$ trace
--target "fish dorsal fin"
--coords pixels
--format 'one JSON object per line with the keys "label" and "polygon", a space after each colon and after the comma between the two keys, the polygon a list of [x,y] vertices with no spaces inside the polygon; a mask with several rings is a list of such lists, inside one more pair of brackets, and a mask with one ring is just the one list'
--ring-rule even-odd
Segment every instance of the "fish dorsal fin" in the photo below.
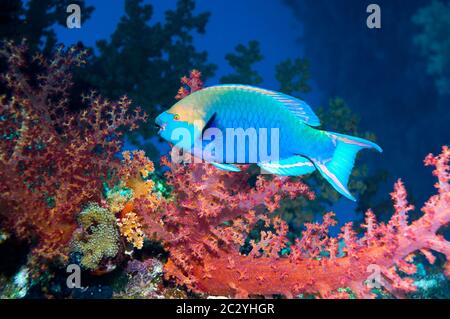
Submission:
{"label": "fish dorsal fin", "polygon": [[320,120],[307,103],[301,100],[296,98],[279,92],[264,90],[268,92],[267,94],[275,99],[281,103],[289,110],[301,120],[307,124],[311,126],[320,126]]}
{"label": "fish dorsal fin", "polygon": [[223,85],[219,85],[216,87],[228,87],[238,89],[251,91],[256,92],[271,97],[285,107],[298,118],[303,122],[311,126],[320,126],[320,120],[311,108],[307,103],[301,100],[283,93],[278,92],[260,88],[248,85],[232,84],[225,84]]}

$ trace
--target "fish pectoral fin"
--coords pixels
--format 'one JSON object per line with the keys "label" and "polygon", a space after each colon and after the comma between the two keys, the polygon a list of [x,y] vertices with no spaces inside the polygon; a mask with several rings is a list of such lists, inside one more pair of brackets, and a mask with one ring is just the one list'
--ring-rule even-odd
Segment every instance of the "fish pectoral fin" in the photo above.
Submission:
{"label": "fish pectoral fin", "polygon": [[315,167],[313,163],[305,157],[299,156],[294,156],[275,162],[259,163],[258,166],[266,172],[277,175],[282,176],[296,176],[303,175],[311,173],[315,171]]}
{"label": "fish pectoral fin", "polygon": [[220,169],[223,170],[235,172],[240,172],[241,170],[240,168],[234,165],[230,164],[222,163],[218,163],[213,162],[209,163]]}

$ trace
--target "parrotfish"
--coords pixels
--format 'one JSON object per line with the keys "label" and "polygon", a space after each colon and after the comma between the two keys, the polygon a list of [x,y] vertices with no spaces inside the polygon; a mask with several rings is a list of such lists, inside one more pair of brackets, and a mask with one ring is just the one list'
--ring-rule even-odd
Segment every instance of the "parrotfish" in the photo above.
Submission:
{"label": "parrotfish", "polygon": [[[318,129],[320,120],[307,103],[294,97],[278,92],[247,85],[229,84],[208,87],[192,93],[176,103],[169,109],[158,116],[155,122],[159,129],[159,135],[167,141],[186,151],[193,152],[196,144],[205,149],[209,143],[196,141],[202,140],[207,129],[214,128],[224,132],[230,128],[247,130],[252,129],[258,132],[262,129],[277,129],[276,134],[272,132],[267,142],[269,148],[278,142],[278,157],[276,161],[267,161],[259,154],[252,154],[251,151],[260,153],[261,147],[245,148],[245,154],[238,159],[240,154],[227,155],[225,150],[221,160],[216,160],[210,163],[221,169],[236,172],[241,170],[233,164],[242,163],[255,163],[265,172],[281,176],[297,176],[311,173],[316,170],[340,193],[351,200],[356,200],[347,187],[348,180],[354,165],[355,157],[359,150],[367,148],[383,152],[378,145],[365,139]],[[180,142],[179,129],[183,129],[191,134],[191,138]],[[223,137],[222,144],[226,145],[226,137]],[[277,134],[278,140],[271,139]],[[220,139],[211,140],[210,144]]]}

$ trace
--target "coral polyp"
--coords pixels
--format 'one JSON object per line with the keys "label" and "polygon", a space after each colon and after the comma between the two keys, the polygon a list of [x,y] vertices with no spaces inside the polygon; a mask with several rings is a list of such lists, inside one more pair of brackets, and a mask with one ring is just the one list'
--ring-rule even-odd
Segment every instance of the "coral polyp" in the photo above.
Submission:
{"label": "coral polyp", "polygon": [[78,220],[79,228],[74,233],[71,245],[73,252],[81,253],[81,265],[86,268],[92,270],[99,268],[100,264],[103,260],[111,259],[115,257],[119,251],[119,232],[116,225],[116,219],[113,213],[107,209],[100,207],[96,204],[89,204],[78,216]]}

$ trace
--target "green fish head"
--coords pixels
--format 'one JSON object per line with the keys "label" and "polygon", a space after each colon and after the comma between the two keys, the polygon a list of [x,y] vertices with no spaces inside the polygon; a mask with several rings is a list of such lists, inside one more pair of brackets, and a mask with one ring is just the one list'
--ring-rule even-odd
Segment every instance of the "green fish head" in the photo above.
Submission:
{"label": "green fish head", "polygon": [[194,144],[194,141],[200,136],[201,132],[194,123],[189,122],[180,120],[180,114],[172,114],[167,111],[162,113],[156,118],[155,123],[159,129],[158,133],[160,137],[179,148],[186,150],[191,150]]}

